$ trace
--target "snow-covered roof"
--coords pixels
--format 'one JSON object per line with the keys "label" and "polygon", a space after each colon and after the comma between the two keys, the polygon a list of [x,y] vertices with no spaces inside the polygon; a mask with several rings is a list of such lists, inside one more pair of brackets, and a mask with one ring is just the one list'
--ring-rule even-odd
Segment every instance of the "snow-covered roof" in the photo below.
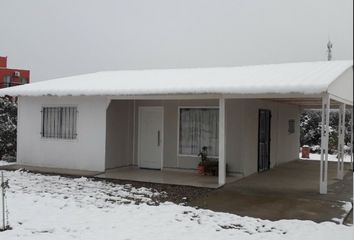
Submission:
{"label": "snow-covered roof", "polygon": [[99,72],[56,79],[38,82],[20,86],[12,87],[0,90],[0,95],[23,96],[42,96],[46,95],[55,96],[96,96],[100,95],[111,96],[152,95],[179,94],[266,94],[270,93],[285,94],[290,93],[313,94],[318,94],[327,91],[330,85],[344,73],[353,67],[353,61],[327,61],[325,62],[310,62],[231,67],[176,69],[144,70],[128,70]]}

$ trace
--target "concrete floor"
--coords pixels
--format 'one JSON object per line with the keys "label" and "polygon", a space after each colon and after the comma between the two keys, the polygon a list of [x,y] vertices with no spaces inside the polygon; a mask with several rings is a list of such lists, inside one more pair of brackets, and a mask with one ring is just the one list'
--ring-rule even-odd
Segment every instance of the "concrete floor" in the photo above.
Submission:
{"label": "concrete floor", "polygon": [[[95,176],[95,177],[107,179],[114,179],[135,181],[144,182],[164,184],[193,186],[196,187],[217,188],[219,187],[218,178],[214,176],[203,176],[198,174],[194,171],[170,170],[158,170],[142,169],[135,167],[124,167],[108,170],[101,174]],[[236,181],[240,179],[240,177],[227,177],[227,182],[230,183]]]}
{"label": "concrete floor", "polygon": [[[234,213],[243,216],[248,216],[272,220],[289,219],[295,219],[312,220],[317,222],[330,221],[334,218],[343,218],[347,213],[342,209],[343,201],[350,202],[353,195],[353,175],[350,169],[350,164],[346,164],[346,173],[343,181],[336,180],[336,174],[337,166],[335,162],[329,162],[329,179],[328,194],[324,195],[319,194],[319,161],[300,160],[284,164],[264,173],[256,174],[250,176],[233,183],[228,184],[221,188],[211,192],[206,196],[192,201],[191,205],[218,211]],[[352,219],[349,219],[347,223],[352,223]]]}
{"label": "concrete floor", "polygon": [[[38,167],[16,164],[0,166],[0,170],[13,170],[24,169],[33,172],[52,174],[57,174],[69,176],[77,176],[94,177],[102,179],[113,179],[133,181],[153,183],[163,184],[191,186],[195,187],[216,188],[221,187],[218,183],[218,178],[215,176],[203,176],[196,173],[196,171],[170,170],[158,170],[142,169],[135,167],[126,167],[111,169],[104,172],[80,170],[66,169],[58,168]],[[229,183],[239,180],[241,177],[228,176],[226,180]]]}

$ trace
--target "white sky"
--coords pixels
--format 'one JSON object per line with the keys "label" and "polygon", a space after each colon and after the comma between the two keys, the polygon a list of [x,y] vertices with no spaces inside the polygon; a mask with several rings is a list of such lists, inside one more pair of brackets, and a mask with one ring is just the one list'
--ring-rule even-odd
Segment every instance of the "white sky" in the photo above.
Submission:
{"label": "white sky", "polygon": [[329,35],[334,45],[334,59],[353,59],[353,0],[54,0],[35,0],[31,1],[11,0],[0,0],[0,55],[7,55],[10,67],[30,68],[32,81],[38,81],[58,77],[104,70],[191,67],[224,66],[305,61],[326,60],[326,45]]}

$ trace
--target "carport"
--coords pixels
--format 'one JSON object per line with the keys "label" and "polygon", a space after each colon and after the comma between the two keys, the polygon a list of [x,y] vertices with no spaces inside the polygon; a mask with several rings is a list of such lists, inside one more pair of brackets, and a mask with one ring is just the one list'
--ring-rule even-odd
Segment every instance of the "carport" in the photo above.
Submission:
{"label": "carport", "polygon": [[322,111],[321,145],[320,177],[320,194],[327,194],[328,178],[328,155],[329,133],[330,130],[329,115],[331,109],[339,109],[338,142],[338,152],[337,173],[336,175],[337,179],[342,180],[344,175],[344,156],[345,116],[346,108],[350,109],[350,113],[351,129],[350,133],[351,137],[351,166],[353,169],[353,91],[352,93],[353,85],[353,67],[341,75],[337,77],[326,87],[327,89],[322,94],[321,99],[314,99],[299,102],[305,108],[320,108]]}
{"label": "carport", "polygon": [[346,109],[350,110],[350,123],[351,129],[350,134],[351,144],[350,142],[351,150],[351,168],[353,168],[353,111],[352,94],[349,89],[353,89],[353,79],[352,70],[346,74],[348,75],[341,76],[334,81],[330,86],[329,84],[327,91],[322,94],[321,98],[288,99],[279,99],[278,101],[299,105],[304,109],[321,109],[322,115],[321,142],[321,149],[320,172],[319,179],[320,177],[320,188],[319,190],[321,194],[327,194],[328,178],[328,156],[329,134],[330,129],[329,116],[331,110],[338,110],[339,114],[338,139],[338,158],[336,174],[336,179],[342,180],[344,176],[344,159],[345,115]]}

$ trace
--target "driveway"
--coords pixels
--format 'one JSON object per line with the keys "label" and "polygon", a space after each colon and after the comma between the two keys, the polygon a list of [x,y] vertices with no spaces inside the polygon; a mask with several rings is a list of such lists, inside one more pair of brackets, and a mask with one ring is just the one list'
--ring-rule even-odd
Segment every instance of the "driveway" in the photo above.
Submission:
{"label": "driveway", "polygon": [[[348,207],[353,195],[353,175],[350,169],[350,164],[345,165],[346,169],[344,180],[340,181],[336,179],[337,164],[334,162],[329,162],[328,183],[328,194],[324,195],[319,194],[319,161],[299,160],[281,165],[269,171],[259,174],[257,173],[233,183],[227,184],[225,186],[191,202],[191,205],[218,211],[234,213],[243,216],[248,216],[271,220],[292,219],[312,220],[316,222],[330,221],[341,222],[348,214]],[[346,220],[347,223],[352,223],[352,217]]]}

